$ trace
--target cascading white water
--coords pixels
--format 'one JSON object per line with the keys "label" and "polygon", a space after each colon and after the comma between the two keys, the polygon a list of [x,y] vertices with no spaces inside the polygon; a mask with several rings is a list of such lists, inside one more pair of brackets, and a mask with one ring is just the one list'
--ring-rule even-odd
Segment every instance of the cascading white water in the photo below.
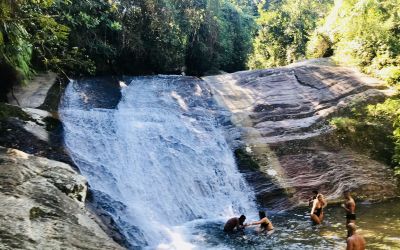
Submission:
{"label": "cascading white water", "polygon": [[88,109],[84,103],[85,95],[74,87],[77,83],[71,83],[66,90],[61,109],[61,113],[65,131],[65,142],[72,157],[82,172],[88,179],[92,189],[100,191],[115,200],[114,217],[133,246],[148,246],[153,249],[162,244],[171,244],[173,228],[198,219],[210,220],[242,213],[255,214],[254,196],[238,171],[231,151],[224,137],[223,130],[217,121],[219,111],[212,99],[210,93],[202,81],[187,77],[168,76],[134,78],[130,84],[122,90],[122,98],[117,109]]}

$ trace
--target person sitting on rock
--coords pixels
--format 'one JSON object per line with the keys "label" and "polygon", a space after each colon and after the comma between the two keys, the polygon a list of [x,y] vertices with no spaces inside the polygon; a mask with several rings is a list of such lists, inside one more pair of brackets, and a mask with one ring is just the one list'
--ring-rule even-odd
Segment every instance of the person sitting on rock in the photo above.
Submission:
{"label": "person sitting on rock", "polygon": [[226,232],[234,232],[235,228],[237,229],[235,230],[239,230],[244,228],[244,226],[243,224],[246,219],[246,216],[242,215],[239,218],[235,217],[230,219],[225,223],[224,230]]}
{"label": "person sitting on rock", "polygon": [[259,216],[260,220],[255,222],[253,222],[249,224],[245,224],[246,228],[248,226],[256,225],[260,225],[260,233],[264,233],[264,232],[269,234],[273,232],[274,229],[273,225],[270,220],[266,217],[266,213],[263,211],[259,211]]}
{"label": "person sitting on rock", "polygon": [[347,228],[349,236],[347,239],[347,246],[346,250],[364,250],[366,246],[366,244],[365,240],[363,236],[356,233],[356,225],[353,223],[349,223],[348,225],[347,223]]}
{"label": "person sitting on rock", "polygon": [[327,203],[324,198],[322,194],[318,194],[316,199],[313,200],[313,205],[312,207],[310,216],[312,221],[316,224],[320,224],[323,220],[324,216],[323,209],[324,208],[326,207]]}

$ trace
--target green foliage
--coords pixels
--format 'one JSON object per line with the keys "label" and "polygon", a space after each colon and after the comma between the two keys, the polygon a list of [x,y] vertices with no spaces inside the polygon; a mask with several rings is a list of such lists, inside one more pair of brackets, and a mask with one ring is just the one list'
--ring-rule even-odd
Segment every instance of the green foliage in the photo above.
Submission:
{"label": "green foliage", "polygon": [[288,64],[300,59],[305,58],[306,54],[306,47],[309,40],[309,35],[315,28],[318,22],[327,12],[330,7],[330,1],[310,0],[302,1],[298,0],[294,1],[284,0],[279,2],[262,1],[259,7],[260,17],[256,20],[259,25],[258,34],[253,43],[254,50],[248,61],[249,68],[263,68],[279,66]]}
{"label": "green foliage", "polygon": [[387,99],[384,103],[373,106],[368,106],[368,114],[370,118],[377,122],[386,122],[392,125],[392,131],[393,140],[395,144],[393,157],[393,161],[396,166],[400,167],[400,99]]}
{"label": "green foliage", "polygon": [[[143,71],[164,72],[172,71],[176,68],[178,68],[184,64],[185,38],[182,34],[182,30],[175,16],[177,14],[173,4],[166,1],[151,0],[139,1],[134,5],[129,1],[122,1],[122,6],[126,13],[122,17],[122,23],[125,24],[122,29],[122,43],[120,57],[119,61],[124,62],[128,67],[134,68],[138,68]],[[129,68],[125,69],[129,72]]]}
{"label": "green foliage", "polygon": [[15,67],[27,77],[31,76],[35,69],[48,69],[69,74],[124,73],[179,72],[185,66],[189,73],[199,75],[212,69],[219,69],[230,71],[244,69],[247,55],[251,50],[251,41],[255,27],[254,22],[255,4],[250,0],[146,0],[131,1],[87,0],[83,1],[73,0],[21,0],[15,1],[1,0],[0,23],[0,59]]}
{"label": "green foliage", "polygon": [[[334,58],[342,64],[349,64],[357,66],[367,73],[380,77],[390,84],[398,84],[400,80],[400,5],[398,0],[387,0],[383,1],[369,0],[345,0],[337,1],[322,25],[317,30],[323,32],[333,42]],[[387,156],[400,174],[400,98],[391,98],[380,104],[369,106],[364,110],[357,109],[353,114],[354,120],[334,120],[333,123],[344,131],[346,136],[358,134],[358,138],[368,138],[376,141],[370,147],[377,149],[386,149]],[[367,123],[374,133],[368,134],[368,130],[362,129]],[[357,145],[365,145],[360,140]]]}
{"label": "green foliage", "polygon": [[8,118],[12,117],[16,117],[22,120],[27,121],[31,119],[29,115],[25,113],[22,109],[16,106],[10,105],[3,103],[0,102],[0,120],[8,119]]}
{"label": "green foliage", "polygon": [[395,167],[400,167],[400,99],[396,98],[391,98],[380,104],[364,106],[355,106],[348,115],[347,117],[336,117],[331,120],[331,125],[336,127],[338,136],[341,142],[367,154],[378,160],[383,161]]}
{"label": "green foliage", "polygon": [[307,58],[316,58],[327,57],[331,56],[333,52],[332,49],[332,45],[333,45],[329,37],[325,34],[317,32],[314,32],[310,38],[310,39],[307,44],[306,54]]}
{"label": "green foliage", "polygon": [[55,1],[51,9],[51,13],[56,16],[58,21],[69,28],[68,38],[62,46],[68,48],[68,53],[62,53],[61,66],[66,72],[86,74],[93,74],[99,71],[109,70],[109,66],[113,63],[117,55],[117,43],[118,33],[123,26],[118,22],[116,6],[112,1],[103,0],[95,1],[88,0],[84,1],[73,0]]}
{"label": "green foliage", "polygon": [[373,74],[384,79],[393,84],[399,80],[400,72],[400,5],[398,0],[388,0],[384,1],[368,0],[345,0],[341,1],[337,1],[332,11],[321,28],[333,39],[336,60],[342,63],[351,64],[358,66],[366,72]]}
{"label": "green foliage", "polygon": [[125,14],[121,16],[122,30],[122,44],[118,61],[123,63],[118,66],[124,68],[124,65],[144,71],[161,72],[173,72],[180,71],[182,67],[186,67],[189,74],[200,75],[205,72],[216,68],[231,71],[244,68],[247,55],[251,49],[251,41],[254,28],[253,18],[250,14],[252,10],[245,2],[242,6],[237,5],[239,1],[217,0],[142,0],[133,5],[131,1],[121,2]]}
{"label": "green foliage", "polygon": [[16,18],[15,12],[18,7],[18,5],[22,3],[22,1],[17,1],[13,2],[2,0],[0,2],[0,49],[0,62],[5,63],[9,65],[13,65],[18,71],[27,76],[31,76],[33,72],[30,66],[30,60],[32,53],[32,45],[29,40],[30,36],[25,27],[20,19]]}
{"label": "green foliage", "polygon": [[[56,20],[60,15],[58,10],[55,9],[57,4],[68,4],[68,0],[61,1],[45,0],[23,0],[13,1],[1,0],[0,4],[1,8],[0,15],[0,32],[1,36],[0,49],[0,60],[4,63],[13,67],[20,72],[25,79],[30,78],[34,73],[36,69],[50,69],[57,72],[63,72],[71,68],[74,70],[77,68],[90,70],[90,60],[83,55],[72,48],[68,43],[70,28]],[[78,53],[81,57],[75,57]]]}

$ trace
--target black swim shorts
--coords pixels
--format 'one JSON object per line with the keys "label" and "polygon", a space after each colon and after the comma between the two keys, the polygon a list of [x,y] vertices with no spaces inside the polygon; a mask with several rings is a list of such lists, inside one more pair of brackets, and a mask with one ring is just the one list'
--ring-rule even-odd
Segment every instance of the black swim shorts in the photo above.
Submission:
{"label": "black swim shorts", "polygon": [[356,220],[356,214],[347,214],[346,217],[347,220]]}

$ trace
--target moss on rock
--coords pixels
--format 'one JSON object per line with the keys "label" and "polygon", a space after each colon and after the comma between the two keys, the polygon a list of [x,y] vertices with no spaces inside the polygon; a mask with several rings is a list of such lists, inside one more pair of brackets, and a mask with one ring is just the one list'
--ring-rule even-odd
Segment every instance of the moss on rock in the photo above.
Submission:
{"label": "moss on rock", "polygon": [[372,105],[365,104],[361,105],[354,105],[352,109],[345,112],[336,117],[332,118],[330,122],[336,129],[334,135],[340,145],[346,146],[365,154],[376,160],[383,162],[394,167],[399,164],[396,160],[396,148],[400,148],[400,142],[395,136],[396,127],[400,126],[396,122],[399,116],[398,111],[400,104],[400,97],[394,97],[388,99],[384,102]]}
{"label": "moss on rock", "polygon": [[32,220],[42,217],[43,217],[47,214],[39,207],[32,207],[29,212],[29,216],[30,220]]}
{"label": "moss on rock", "polygon": [[16,106],[11,105],[4,103],[0,103],[0,120],[3,120],[11,117],[15,117],[25,121],[32,120],[30,116],[20,108]]}
{"label": "moss on rock", "polygon": [[257,162],[244,150],[240,148],[234,151],[234,153],[238,166],[241,168],[249,169],[254,170],[259,170],[259,166]]}

